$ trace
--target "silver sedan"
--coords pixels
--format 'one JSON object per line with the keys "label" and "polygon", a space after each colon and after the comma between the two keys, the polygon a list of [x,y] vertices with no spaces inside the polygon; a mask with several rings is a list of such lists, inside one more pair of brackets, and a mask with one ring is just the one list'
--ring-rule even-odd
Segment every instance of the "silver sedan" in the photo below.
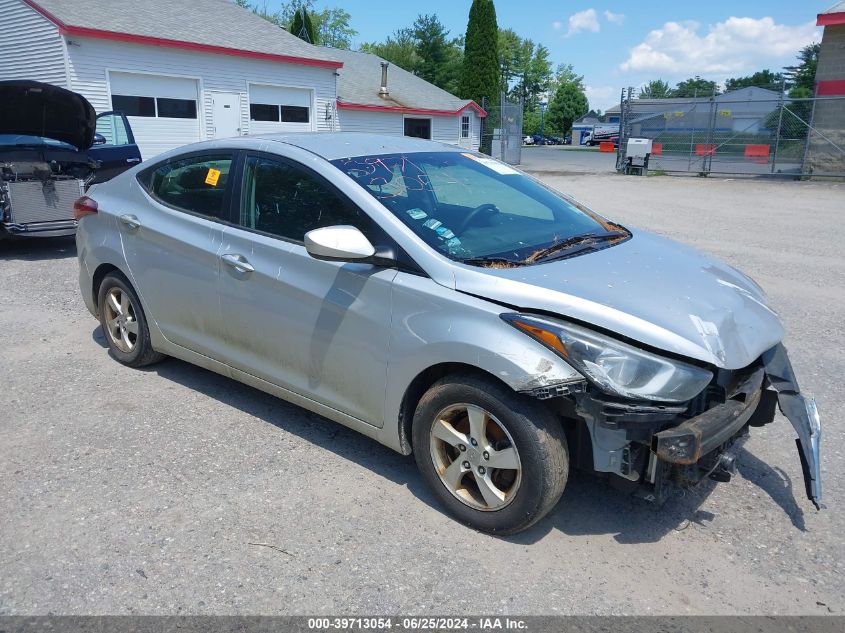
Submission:
{"label": "silver sedan", "polygon": [[88,308],[100,321],[115,359],[136,368],[173,356],[244,382],[357,430],[402,453],[413,454],[424,479],[454,517],[484,532],[516,533],[542,518],[560,499],[571,467],[603,474],[656,501],[705,478],[729,480],[734,468],[733,445],[753,428],[773,422],[777,405],[795,427],[809,499],[820,503],[819,422],[813,399],[802,397],[781,340],[785,332],[758,285],[738,271],[678,243],[613,222],[509,166],[480,154],[416,139],[356,134],[313,134],[220,140],[180,148],[97,186],[76,203],[81,292]]}

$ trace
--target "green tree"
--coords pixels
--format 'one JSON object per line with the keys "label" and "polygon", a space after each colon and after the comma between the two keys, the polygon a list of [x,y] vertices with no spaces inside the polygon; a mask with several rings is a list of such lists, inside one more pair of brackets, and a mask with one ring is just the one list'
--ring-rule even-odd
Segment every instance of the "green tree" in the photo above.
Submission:
{"label": "green tree", "polygon": [[289,31],[294,35],[307,42],[313,44],[317,44],[317,36],[311,18],[306,9],[303,7],[296,11],[290,25]]}
{"label": "green tree", "polygon": [[375,54],[409,72],[417,73],[420,61],[417,54],[416,43],[413,31],[407,27],[396,31],[392,36],[388,36],[384,42],[365,43],[361,47],[362,51]]}
{"label": "green tree", "polygon": [[719,94],[718,87],[715,81],[706,80],[698,76],[679,82],[673,92],[673,97],[706,97]]}
{"label": "green tree", "polygon": [[674,96],[673,92],[668,83],[662,80],[659,79],[650,81],[641,88],[639,97],[643,99],[658,99],[669,98]]}
{"label": "green tree", "polygon": [[814,93],[815,89],[815,79],[821,45],[817,42],[803,47],[798,54],[799,64],[797,65],[784,68],[784,75],[789,82],[792,88],[803,88],[811,97]]}
{"label": "green tree", "polygon": [[449,34],[435,14],[418,16],[412,27],[415,43],[416,52],[419,59],[417,74],[424,79],[439,86],[441,85],[443,69],[448,59],[450,43],[448,39]]}
{"label": "green tree", "polygon": [[499,29],[498,34],[498,41],[497,45],[499,57],[499,63],[501,82],[501,89],[507,91],[512,81],[521,74],[521,69],[523,62],[523,40],[516,32],[511,29]]}
{"label": "green tree", "polygon": [[573,122],[588,112],[589,108],[588,101],[582,88],[577,84],[570,82],[564,82],[559,85],[546,112],[546,121],[557,133],[566,134],[571,130]]}
{"label": "green tree", "polygon": [[462,75],[460,85],[460,97],[471,99],[480,104],[485,96],[494,100],[498,95],[501,85],[501,73],[499,65],[498,40],[498,29],[495,8],[492,0],[473,0],[469,14],[465,43]]}
{"label": "green tree", "polygon": [[583,83],[584,77],[576,73],[572,64],[559,63],[556,68],[552,77],[549,83],[548,92],[549,95],[554,95],[561,84],[566,83],[571,83],[577,85],[582,91],[585,88]]}
{"label": "green tree", "polygon": [[531,40],[525,40],[524,44],[528,53],[519,81],[512,91],[516,95],[524,99],[525,107],[530,110],[535,110],[544,96],[548,93],[552,78],[552,69],[548,49],[542,45],[535,46]]}
{"label": "green tree", "polygon": [[[296,13],[304,9],[310,18],[313,28],[314,43],[331,47],[349,49],[353,37],[359,33],[350,26],[351,15],[342,8],[327,8],[318,11],[314,9],[314,0],[291,0],[282,4],[279,10],[273,13],[269,12],[266,0],[261,4],[253,3],[249,0],[235,0],[237,5],[250,10],[261,17],[282,28],[291,31]],[[294,33],[300,32],[298,28]]]}
{"label": "green tree", "polygon": [[725,86],[725,91],[727,92],[749,87],[759,87],[774,90],[780,90],[784,82],[784,76],[780,73],[775,73],[766,69],[747,76],[727,79]]}

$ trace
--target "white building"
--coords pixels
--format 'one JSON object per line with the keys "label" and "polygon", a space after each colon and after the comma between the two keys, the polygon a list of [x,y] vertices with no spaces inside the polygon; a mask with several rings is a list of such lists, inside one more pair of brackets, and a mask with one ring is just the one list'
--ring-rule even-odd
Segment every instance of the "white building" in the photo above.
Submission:
{"label": "white building", "polygon": [[433,139],[477,148],[482,110],[471,101],[463,101],[396,67],[389,68],[389,97],[379,96],[382,60],[375,56],[313,46],[227,0],[0,0],[0,79],[30,79],[57,85],[83,94],[99,113],[115,109],[127,113],[144,159],[177,146],[201,140],[271,132],[374,131],[390,134],[428,135]]}

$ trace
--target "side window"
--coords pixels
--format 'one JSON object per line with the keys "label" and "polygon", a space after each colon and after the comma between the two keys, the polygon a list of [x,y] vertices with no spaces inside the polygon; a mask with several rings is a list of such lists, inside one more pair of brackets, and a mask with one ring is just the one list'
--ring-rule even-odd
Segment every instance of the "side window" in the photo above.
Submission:
{"label": "side window", "polygon": [[122,115],[115,113],[105,113],[98,116],[96,120],[96,133],[102,135],[105,139],[105,145],[119,146],[130,144],[129,136],[125,120]]}
{"label": "side window", "polygon": [[163,203],[176,208],[214,218],[222,218],[224,214],[224,199],[233,159],[231,154],[196,156],[168,161],[154,168],[144,176],[143,180],[149,193]]}
{"label": "side window", "polygon": [[353,225],[369,236],[372,235],[373,225],[367,216],[351,202],[341,197],[310,173],[287,163],[268,158],[252,156],[248,158],[245,168],[239,224],[245,227],[299,242],[303,241],[305,233],[313,229],[336,225]]}

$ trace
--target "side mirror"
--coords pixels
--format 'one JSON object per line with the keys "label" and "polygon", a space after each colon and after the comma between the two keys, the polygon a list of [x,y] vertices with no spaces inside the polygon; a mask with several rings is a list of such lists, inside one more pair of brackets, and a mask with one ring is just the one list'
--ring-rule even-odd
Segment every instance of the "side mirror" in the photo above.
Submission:
{"label": "side mirror", "polygon": [[375,248],[359,229],[348,225],[333,226],[315,229],[305,234],[304,241],[306,250],[311,257],[319,260],[349,262],[369,260],[376,254]]}
{"label": "side mirror", "polygon": [[96,133],[95,132],[92,145],[102,145],[106,144],[106,139],[102,134]]}

